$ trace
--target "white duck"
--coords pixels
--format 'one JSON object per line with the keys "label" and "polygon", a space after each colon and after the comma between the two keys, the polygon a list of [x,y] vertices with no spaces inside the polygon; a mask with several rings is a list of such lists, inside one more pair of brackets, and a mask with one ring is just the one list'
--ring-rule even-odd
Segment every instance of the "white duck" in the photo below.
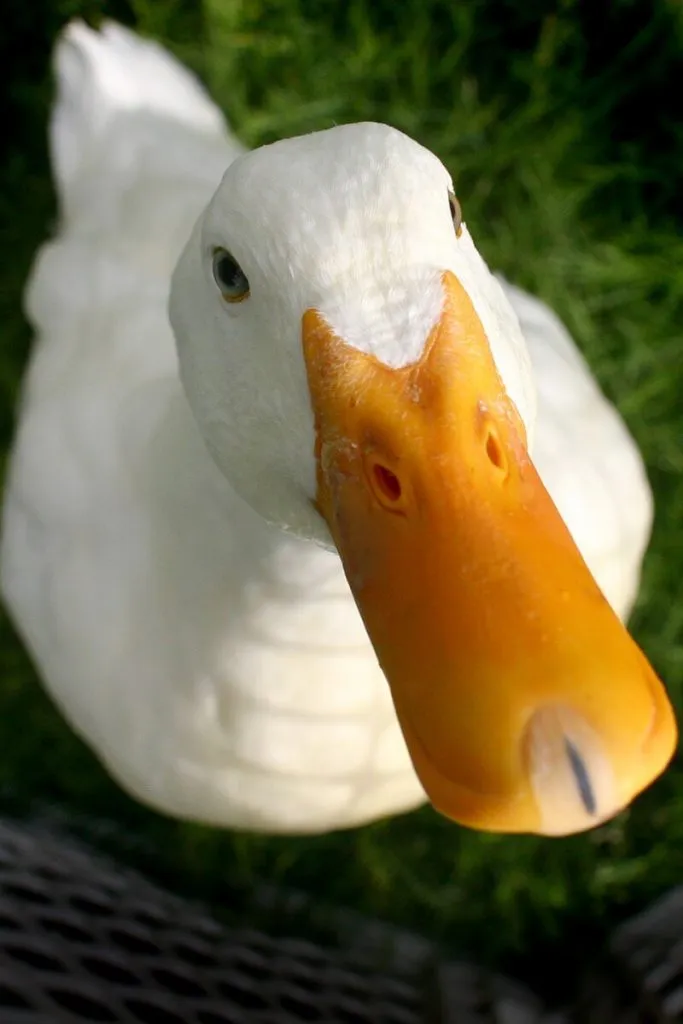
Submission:
{"label": "white duck", "polygon": [[622,617],[632,604],[651,519],[651,498],[636,448],[559,322],[542,304],[490,275],[461,220],[448,174],[436,157],[397,131],[378,124],[347,125],[243,154],[197,82],[160,48],[111,23],[97,33],[72,23],[56,46],[58,96],[51,127],[52,155],[61,211],[59,234],[40,250],[27,291],[27,310],[38,336],[26,381],[4,512],[2,583],[5,598],[56,702],[121,783],[136,796],[169,813],[218,824],[294,833],[349,826],[418,805],[428,795],[439,809],[465,824],[496,830],[565,833],[589,827],[618,811],[665,767],[675,741],[675,724],[662,687],[591,578],[526,453],[535,419],[534,462],[606,596]]}

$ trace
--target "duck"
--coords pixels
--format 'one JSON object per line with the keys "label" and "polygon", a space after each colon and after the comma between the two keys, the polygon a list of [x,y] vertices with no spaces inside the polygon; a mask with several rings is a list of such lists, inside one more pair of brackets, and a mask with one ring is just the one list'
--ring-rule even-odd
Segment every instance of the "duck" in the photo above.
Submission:
{"label": "duck", "polygon": [[564,835],[589,829],[615,815],[664,770],[676,743],[676,722],[664,686],[623,624],[634,600],[652,519],[652,497],[638,448],[560,321],[544,304],[490,271],[471,239],[450,174],[436,155],[390,125],[345,123],[246,152],[197,79],[158,44],[110,21],[95,30],[76,20],[64,29],[55,47],[56,97],[50,121],[50,150],[59,210],[58,226],[36,255],[24,301],[36,338],[25,377],[5,489],[0,554],[2,597],[54,703],[125,791],[162,813],[228,828],[293,835],[348,828],[413,809],[426,801],[460,825],[493,832]]}

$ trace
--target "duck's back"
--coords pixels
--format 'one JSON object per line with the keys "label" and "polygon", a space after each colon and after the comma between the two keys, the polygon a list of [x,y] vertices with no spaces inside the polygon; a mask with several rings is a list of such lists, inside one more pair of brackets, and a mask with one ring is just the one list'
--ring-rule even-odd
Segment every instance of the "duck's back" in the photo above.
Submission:
{"label": "duck's back", "polygon": [[[51,160],[58,203],[58,231],[38,252],[25,295],[25,309],[38,337],[26,382],[25,405],[33,406],[61,399],[70,390],[82,389],[81,401],[69,403],[81,414],[90,400],[93,427],[102,422],[98,412],[145,382],[176,376],[176,355],[166,309],[171,271],[195,221],[239,147],[228,134],[220,112],[212,105],[195,79],[154,42],[145,41],[115,23],[106,23],[98,33],[77,22],[66,28],[54,52],[57,92],[50,125]],[[105,431],[92,433],[87,443],[107,440]],[[79,422],[78,432],[87,427],[87,421]]]}
{"label": "duck's back", "polygon": [[597,581],[619,615],[626,618],[637,595],[642,559],[649,540],[653,514],[653,501],[640,452],[617,410],[603,395],[588,366],[562,322],[544,303],[504,280],[505,291],[518,316],[528,347],[538,393],[538,412],[533,457],[540,474]]}
{"label": "duck's back", "polygon": [[[166,310],[171,271],[194,222],[232,155],[224,124],[195,81],[159,47],[112,23],[95,32],[80,23],[71,23],[55,48],[56,96],[50,124],[51,161],[58,205],[57,233],[38,252],[26,290],[25,309],[36,334],[23,389],[20,416],[5,493],[2,541],[2,587],[5,600],[53,695],[77,729],[102,751],[112,745],[113,760],[140,761],[134,751],[144,737],[156,698],[145,684],[164,670],[153,663],[167,633],[154,591],[158,587],[152,554],[162,542],[146,494],[154,491],[149,450],[174,405],[181,403],[174,344]],[[199,450],[199,476],[206,456]],[[164,708],[157,709],[163,729]]]}

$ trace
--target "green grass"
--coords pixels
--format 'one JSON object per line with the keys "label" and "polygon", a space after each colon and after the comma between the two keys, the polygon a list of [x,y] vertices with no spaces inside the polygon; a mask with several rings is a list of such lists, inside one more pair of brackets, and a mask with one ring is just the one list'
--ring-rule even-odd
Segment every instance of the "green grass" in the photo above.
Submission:
{"label": "green grass", "polygon": [[[352,0],[347,6],[326,0],[205,0],[203,7],[181,0],[137,0],[112,4],[90,0],[42,0],[32,6],[13,0],[4,19],[1,56],[15,116],[0,174],[0,305],[3,345],[0,363],[0,429],[6,447],[29,335],[20,314],[20,290],[32,253],[49,228],[53,207],[43,136],[49,101],[48,52],[60,23],[76,13],[94,20],[106,12],[161,38],[202,74],[240,135],[249,145],[347,120],[380,119],[402,128],[435,150],[453,170],[469,225],[487,259],[511,278],[549,301],[572,330],[609,395],[617,402],[644,452],[657,500],[657,519],[633,629],[681,707],[683,692],[683,543],[679,531],[683,502],[683,241],[681,236],[683,133],[676,96],[683,69],[683,10],[677,0],[505,2],[493,0]],[[76,813],[112,817],[129,833],[145,837],[153,847],[152,868],[165,881],[220,903],[262,877],[423,930],[454,948],[530,974],[540,946],[561,952],[563,986],[587,952],[575,939],[585,928],[599,937],[616,921],[683,877],[683,776],[679,762],[618,821],[585,836],[556,841],[476,835],[424,811],[356,831],[312,839],[278,840],[227,833],[168,821],[132,803],[115,788],[44,697],[25,654],[5,623],[0,646],[0,784],[12,789],[22,807],[36,799],[55,803]],[[634,116],[635,103],[652,113]]]}

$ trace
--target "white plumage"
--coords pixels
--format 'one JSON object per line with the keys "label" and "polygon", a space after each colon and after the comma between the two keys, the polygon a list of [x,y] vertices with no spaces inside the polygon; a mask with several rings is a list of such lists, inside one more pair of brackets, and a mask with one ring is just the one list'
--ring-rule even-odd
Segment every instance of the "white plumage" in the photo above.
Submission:
{"label": "white plumage", "polygon": [[[141,799],[179,816],[270,831],[316,831],[355,824],[417,805],[424,799],[402,739],[389,693],[334,552],[269,525],[240,499],[208,455],[181,388],[167,304],[171,274],[192,226],[240,149],[198,83],[162,49],[111,23],[96,34],[81,24],[70,25],[56,49],[58,95],[51,127],[52,156],[61,213],[58,233],[38,254],[27,291],[26,307],[37,337],[26,381],[5,506],[2,545],[2,586],[6,600],[52,695],[76,730],[98,751],[116,778]],[[639,454],[617,413],[605,400],[563,326],[543,304],[503,282],[526,339],[539,397],[534,460],[598,581],[622,617],[632,605],[651,522],[651,499]],[[258,370],[266,381],[271,363]]]}

